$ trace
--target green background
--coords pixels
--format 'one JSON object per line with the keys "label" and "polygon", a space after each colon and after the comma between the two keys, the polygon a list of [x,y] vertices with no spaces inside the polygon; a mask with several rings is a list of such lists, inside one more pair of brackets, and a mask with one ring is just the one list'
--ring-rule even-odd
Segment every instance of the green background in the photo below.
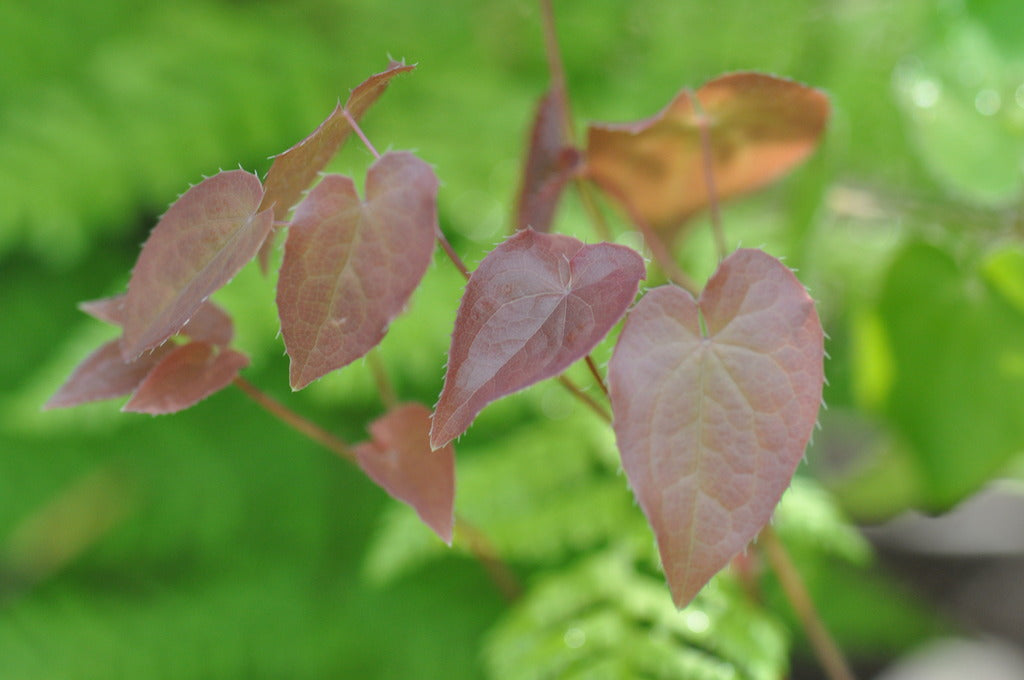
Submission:
{"label": "green background", "polygon": [[[307,135],[348,91],[395,56],[419,67],[396,81],[363,123],[378,149],[415,149],[440,175],[440,224],[471,266],[507,234],[530,115],[548,79],[537,6],[524,0],[361,3],[336,1],[135,3],[118,0],[0,3],[0,673],[0,678],[274,678],[779,677],[805,647],[770,577],[762,578],[767,607],[750,604],[733,575],[717,578],[690,610],[675,614],[650,555],[652,540],[619,472],[610,432],[549,383],[489,407],[459,445],[459,511],[482,528],[528,590],[510,605],[462,544],[449,552],[355,469],[267,416],[236,390],[226,390],[184,414],[158,418],[120,414],[114,402],[44,413],[39,409],[81,359],[114,331],[76,311],[75,303],[123,291],[139,247],[165,206],[202,178],[237,165],[264,174],[271,157]],[[730,245],[760,246],[786,259],[815,296],[828,334],[827,411],[779,526],[845,651],[866,667],[887,662],[929,636],[956,626],[893,582],[849,523],[882,520],[909,508],[943,512],[997,478],[1020,481],[1024,448],[1024,200],[1024,10],[1015,2],[679,2],[556,2],[559,34],[579,133],[586,120],[634,120],[655,114],[679,90],[731,70],[754,69],[794,78],[827,91],[834,107],[829,129],[816,156],[782,182],[723,210]],[[352,442],[364,438],[365,425],[383,410],[362,361],[292,395],[273,305],[273,283],[250,266],[215,298],[235,315],[239,347],[253,357],[248,379]],[[433,404],[462,281],[440,256],[380,350],[401,398]],[[710,274],[711,240],[702,217],[677,256],[699,279]],[[566,197],[558,229],[595,239],[574,196]],[[360,178],[372,157],[352,142],[330,166]],[[637,243],[619,221],[619,241]]]}

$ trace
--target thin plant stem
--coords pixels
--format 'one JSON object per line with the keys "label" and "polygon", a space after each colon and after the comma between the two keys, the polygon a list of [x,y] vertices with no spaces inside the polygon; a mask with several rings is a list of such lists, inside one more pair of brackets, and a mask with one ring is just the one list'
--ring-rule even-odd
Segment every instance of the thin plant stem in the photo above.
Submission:
{"label": "thin plant stem", "polygon": [[612,241],[612,232],[604,215],[597,206],[592,194],[590,186],[585,179],[581,177],[577,177],[574,183],[582,203],[583,207],[591,222],[598,237],[604,241]]}
{"label": "thin plant stem", "polygon": [[[348,443],[290,409],[268,395],[244,378],[239,376],[234,379],[234,384],[269,413],[288,426],[323,446],[347,461],[359,467],[357,457]],[[464,537],[469,551],[481,564],[500,592],[508,599],[515,599],[523,590],[512,570],[501,560],[484,533],[456,512],[455,525]]]}
{"label": "thin plant stem", "polygon": [[594,399],[580,388],[566,375],[562,374],[557,377],[558,382],[574,396],[581,401],[607,423],[612,423],[612,416]]}
{"label": "thin plant stem", "polygon": [[343,115],[356,134],[371,153],[375,159],[380,159],[380,154],[366,136],[357,122],[347,109],[343,109]]}
{"label": "thin plant stem", "polygon": [[607,397],[609,394],[608,388],[595,363],[591,355],[589,353],[585,358],[586,363],[597,384]]}
{"label": "thin plant stem", "polygon": [[248,396],[272,415],[293,429],[322,445],[349,462],[357,465],[357,458],[348,443],[285,406],[258,388],[243,377],[239,376],[234,379],[234,384],[238,387]]}
{"label": "thin plant stem", "polygon": [[710,120],[703,110],[697,96],[692,90],[688,90],[688,95],[695,110],[700,136],[702,161],[705,186],[708,198],[709,214],[717,253],[719,261],[724,260],[728,253],[728,248],[725,238],[722,223],[717,189],[714,177],[713,152],[711,141]]}
{"label": "thin plant stem", "polygon": [[472,553],[485,569],[492,581],[497,587],[507,601],[515,601],[522,595],[523,587],[515,573],[503,562],[487,537],[480,529],[456,513],[455,522],[455,533],[463,538]]}
{"label": "thin plant stem", "polygon": [[766,556],[780,583],[790,604],[800,620],[810,643],[829,680],[856,680],[841,651],[831,636],[820,617],[801,577],[784,546],[769,524],[760,533],[757,544]]}
{"label": "thin plant stem", "polygon": [[373,348],[366,356],[375,383],[382,402],[386,409],[390,410],[396,406],[398,401],[394,387],[387,373],[387,369],[380,355],[379,348]]}
{"label": "thin plant stem", "polygon": [[575,137],[564,69],[561,57],[554,16],[551,0],[540,0],[541,17],[544,35],[545,50],[553,89],[559,92],[563,101],[562,114],[562,122],[564,135],[571,145],[575,145]]}
{"label": "thin plant stem", "polygon": [[470,277],[470,272],[463,261],[455,251],[438,225],[436,232],[436,237],[442,248],[454,265],[465,279],[468,281]]}

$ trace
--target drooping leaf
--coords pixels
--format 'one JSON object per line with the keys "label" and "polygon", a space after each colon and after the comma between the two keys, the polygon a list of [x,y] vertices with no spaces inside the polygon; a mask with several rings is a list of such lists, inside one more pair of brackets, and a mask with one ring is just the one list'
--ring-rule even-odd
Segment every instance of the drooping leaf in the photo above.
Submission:
{"label": "drooping leaf", "polygon": [[70,377],[42,408],[47,410],[55,408],[65,408],[126,395],[134,391],[143,381],[149,373],[174,347],[170,344],[162,345],[129,362],[125,362],[121,355],[119,340],[115,339],[106,343],[90,355],[78,366]]}
{"label": "drooping leaf", "polygon": [[273,217],[270,211],[256,212],[264,192],[257,177],[243,170],[220,173],[191,188],[170,207],[153,230],[136,263],[121,310],[124,332],[121,342],[122,354],[127,361],[176,334],[211,294],[230,280],[256,253],[272,226]]}
{"label": "drooping leaf", "polygon": [[708,205],[701,137],[702,121],[706,121],[710,138],[713,175],[719,200],[757,189],[784,174],[811,153],[821,138],[830,109],[825,93],[792,81],[753,72],[741,72],[720,76],[693,92],[683,89],[667,107],[653,117],[633,123],[591,125],[588,131],[586,175],[626,205],[629,212],[657,229],[673,233],[689,217]]}
{"label": "drooping leaf", "polygon": [[[192,339],[208,342],[214,345],[225,346],[229,344],[234,335],[233,321],[227,312],[210,300],[206,300],[198,307],[193,315],[178,332]],[[125,294],[105,298],[81,302],[78,306],[83,311],[95,318],[117,326],[123,325],[123,306]]]}
{"label": "drooping leaf", "polygon": [[566,106],[564,91],[559,88],[553,88],[540,100],[535,116],[514,221],[516,229],[531,228],[540,232],[548,232],[563,188],[580,166],[582,159],[579,151],[569,145],[565,130]]}
{"label": "drooping leaf", "polygon": [[376,161],[367,174],[366,199],[361,201],[350,178],[329,174],[315,187],[297,209],[289,231],[277,291],[277,302],[285,345],[290,358],[290,379],[293,390],[302,388],[314,380],[361,357],[381,341],[391,321],[400,313],[429,266],[437,227],[437,179],[429,165],[407,152],[389,152]]}
{"label": "drooping leaf", "polygon": [[542,234],[526,228],[496,247],[481,263],[468,281],[456,318],[444,386],[434,413],[430,444],[438,448],[463,433],[487,403],[560,373],[591,350],[627,311],[646,272],[640,255],[627,247],[605,243],[587,245],[566,235]]}
{"label": "drooping leaf", "polygon": [[[339,103],[327,118],[307,137],[294,146],[275,157],[265,181],[265,191],[260,210],[273,209],[275,220],[283,222],[291,209],[345,142],[352,131],[351,125],[344,115],[345,111],[358,122],[364,113],[379,99],[395,76],[412,70],[415,66],[391,60],[387,69],[370,77],[352,91],[344,106]],[[270,237],[260,252],[261,266],[266,269],[273,238]]]}
{"label": "drooping leaf", "polygon": [[248,358],[239,352],[225,348],[219,348],[207,342],[194,341],[187,344],[175,347],[154,367],[142,382],[133,396],[123,407],[122,411],[145,413],[153,415],[169,414],[188,408],[230,384],[241,370],[249,364]]}
{"label": "drooping leaf", "polygon": [[682,608],[718,570],[725,566],[765,525],[794,472],[815,425],[823,384],[823,333],[814,304],[792,272],[770,255],[756,250],[738,250],[723,261],[696,302],[688,292],[670,285],[650,290],[629,315],[609,365],[609,379],[616,435],[626,475],[657,539],[663,565],[676,605]]}
{"label": "drooping leaf", "polygon": [[455,487],[454,448],[449,444],[433,452],[429,444],[430,410],[421,404],[409,403],[397,406],[369,426],[373,441],[355,446],[355,452],[361,469],[392,496],[412,507],[424,522],[447,544],[451,545],[454,523],[454,491]]}

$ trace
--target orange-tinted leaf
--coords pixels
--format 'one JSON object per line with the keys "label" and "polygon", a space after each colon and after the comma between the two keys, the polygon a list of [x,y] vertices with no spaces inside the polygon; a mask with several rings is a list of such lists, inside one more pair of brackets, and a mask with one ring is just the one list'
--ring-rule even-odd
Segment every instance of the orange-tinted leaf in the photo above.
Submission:
{"label": "orange-tinted leaf", "polygon": [[130,360],[174,335],[196,312],[209,295],[225,284],[254,256],[269,232],[273,219],[270,211],[256,212],[263,194],[259,180],[252,174],[239,170],[218,174],[191,188],[170,207],[153,230],[138,259],[120,310],[124,329],[121,346],[124,359]]}
{"label": "orange-tinted leaf", "polygon": [[173,348],[170,344],[163,345],[143,354],[135,360],[126,363],[121,356],[119,340],[113,340],[106,343],[86,358],[75,370],[71,376],[44,406],[44,409],[72,407],[80,404],[123,396],[133,392],[142,382],[149,373]]}
{"label": "orange-tinted leaf", "polygon": [[[201,304],[186,324],[180,329],[179,334],[185,335],[194,340],[198,340],[221,346],[227,346],[232,339],[234,331],[231,317],[221,307],[208,300]],[[111,324],[119,326],[123,324],[123,306],[125,295],[119,295],[106,298],[82,302],[78,305],[80,309],[93,317]]]}
{"label": "orange-tinted leaf", "polygon": [[481,263],[469,279],[456,317],[444,386],[433,416],[431,443],[437,449],[464,432],[487,403],[558,374],[592,350],[624,314],[634,299],[645,269],[641,256],[627,247],[605,243],[587,245],[566,235],[542,234],[526,228],[496,247]]}
{"label": "orange-tinted leaf", "polygon": [[[352,127],[344,115],[345,110],[358,122],[361,117],[386,90],[392,78],[401,73],[409,72],[416,67],[391,60],[387,69],[370,77],[352,91],[344,106],[339,104],[323,122],[305,139],[275,157],[265,181],[266,190],[260,209],[265,210],[273,207],[275,219],[280,222],[285,220],[289,212],[344,143],[352,132]],[[273,241],[271,236],[259,253],[261,265],[265,270]]]}
{"label": "orange-tinted leaf", "polygon": [[174,347],[147,375],[132,398],[123,406],[122,411],[146,413],[153,415],[168,414],[186,409],[232,383],[238,372],[249,364],[248,357],[231,349],[219,348],[205,342],[194,341],[184,345]]}
{"label": "orange-tinted leaf", "polygon": [[277,292],[277,303],[285,345],[290,358],[290,378],[293,389],[300,389],[316,379],[359,358],[380,342],[392,320],[401,312],[430,264],[437,227],[436,195],[438,183],[431,167],[408,152],[390,152],[381,157],[369,170],[366,182],[366,201],[360,200],[351,179],[338,175],[327,175],[297,208],[287,237]]}
{"label": "orange-tinted leaf", "polygon": [[718,77],[696,90],[699,107],[695,107],[690,90],[681,91],[665,109],[649,119],[627,124],[592,124],[588,132],[586,175],[627,206],[628,211],[655,228],[671,232],[708,204],[701,140],[702,111],[708,126],[713,160],[713,175],[719,200],[757,189],[779,177],[812,153],[823,133],[829,113],[828,98],[823,92],[789,80],[752,72],[741,72]]}
{"label": "orange-tinted leaf", "polygon": [[446,543],[451,544],[454,521],[453,509],[455,480],[453,447],[449,445],[433,452],[429,444],[430,411],[423,405],[411,403],[397,406],[369,426],[373,440],[354,447],[358,462],[365,473],[393,497],[411,506],[425,523]]}
{"label": "orange-tinted leaf", "polygon": [[610,362],[608,375],[616,434],[624,470],[656,536],[664,569],[676,604],[683,608],[715,573],[727,564],[766,524],[801,459],[816,421],[823,385],[823,334],[814,304],[794,275],[776,259],[758,250],[739,250],[724,260],[697,301],[682,289],[667,285],[649,291],[630,313]]}
{"label": "orange-tinted leaf", "polygon": [[521,188],[516,208],[515,229],[522,229],[528,227],[540,232],[548,232],[562,191],[566,184],[578,170],[582,159],[578,150],[570,146],[565,131],[566,104],[563,90],[553,87],[539,102],[532,129],[529,149],[525,164]]}

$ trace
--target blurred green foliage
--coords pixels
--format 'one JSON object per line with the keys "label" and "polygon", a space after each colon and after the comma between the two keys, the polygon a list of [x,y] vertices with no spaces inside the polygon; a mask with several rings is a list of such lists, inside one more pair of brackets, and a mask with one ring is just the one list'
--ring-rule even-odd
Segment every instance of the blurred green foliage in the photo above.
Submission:
{"label": "blurred green foliage", "polygon": [[[122,291],[141,242],[163,208],[200,177],[237,165],[265,173],[269,157],[303,138],[362,78],[383,68],[388,54],[420,66],[394,84],[364,124],[378,148],[412,148],[438,169],[442,226],[472,264],[506,234],[530,114],[547,81],[537,8],[526,0],[371,3],[351,0],[127,2],[123,0],[0,2],[0,299],[5,331],[0,366],[0,664],[4,678],[360,677],[369,678],[661,677],[772,678],[784,673],[794,623],[769,576],[763,580],[768,607],[751,605],[732,572],[722,573],[690,610],[676,615],[653,561],[652,539],[619,471],[610,432],[550,384],[490,406],[459,444],[458,505],[524,579],[526,595],[508,606],[461,539],[450,552],[358,472],[271,420],[238,393],[224,392],[183,415],[157,419],[120,415],[112,403],[42,414],[37,410],[78,361],[111,332],[75,311],[76,302]],[[801,479],[779,509],[778,526],[842,644],[860,657],[891,656],[945,626],[880,573],[842,513],[874,520],[913,506],[942,511],[1006,470],[1022,470],[1024,261],[1020,244],[1024,142],[1024,7],[1015,1],[822,3],[815,0],[680,2],[555,2],[573,109],[579,120],[630,120],[652,115],[678,90],[734,69],[756,69],[796,78],[828,91],[835,109],[826,142],[810,162],[776,187],[725,207],[729,240],[785,255],[818,300],[829,341],[827,410]],[[288,393],[270,280],[249,267],[216,297],[235,314],[241,348],[254,356],[249,379],[354,442],[381,409],[369,370],[358,363],[294,395]],[[434,403],[461,284],[451,266],[439,260],[380,349],[401,397]],[[702,221],[677,254],[698,277],[710,274],[713,249]],[[563,204],[559,228],[593,239],[576,199]],[[370,155],[351,143],[332,168],[360,176]]]}

